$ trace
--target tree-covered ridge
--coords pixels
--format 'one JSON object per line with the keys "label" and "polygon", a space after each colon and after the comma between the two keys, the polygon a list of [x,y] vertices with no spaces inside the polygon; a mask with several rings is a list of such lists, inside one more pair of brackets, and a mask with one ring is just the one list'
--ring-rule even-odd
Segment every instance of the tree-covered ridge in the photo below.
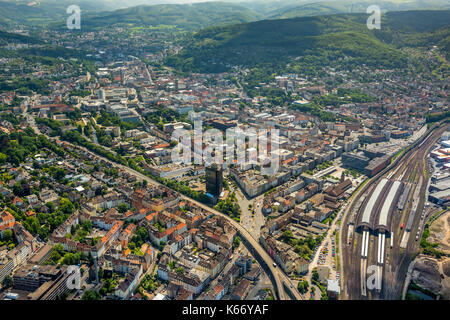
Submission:
{"label": "tree-covered ridge", "polygon": [[361,0],[336,0],[334,1],[315,1],[311,3],[301,4],[293,4],[287,5],[267,13],[266,17],[270,19],[286,19],[298,17],[346,13],[365,13],[367,9],[370,5],[377,5],[381,8],[383,12],[413,10],[450,9],[450,3],[445,0]]}
{"label": "tree-covered ridge", "polygon": [[214,25],[227,25],[254,21],[260,19],[261,15],[248,8],[235,4],[220,2],[212,3],[199,3],[193,4],[140,6],[118,10],[113,12],[107,12],[97,15],[89,17],[83,21],[83,28],[100,28],[116,26],[159,26],[163,25],[168,26],[174,26],[183,29],[190,30],[194,30]]}
{"label": "tree-covered ridge", "polygon": [[0,46],[2,46],[9,43],[22,43],[33,44],[40,43],[40,41],[32,37],[26,36],[24,35],[0,31]]}
{"label": "tree-covered ridge", "polygon": [[25,25],[30,26],[45,27],[52,23],[60,21],[60,22],[65,24],[68,15],[66,11],[70,5],[78,5],[81,9],[83,13],[91,13],[101,11],[113,10],[122,6],[118,3],[121,1],[124,2],[124,0],[98,0],[94,1],[90,0],[79,0],[75,1],[71,0],[42,0],[33,2],[28,0],[0,0],[0,27],[12,27],[18,25]]}
{"label": "tree-covered ridge", "polygon": [[[213,27],[201,30],[186,42],[184,49],[178,55],[170,57],[167,61],[170,65],[184,71],[211,72],[225,72],[233,65],[254,66],[268,63],[273,64],[279,63],[285,64],[288,57],[311,60],[311,64],[331,65],[337,63],[349,66],[360,64],[392,68],[406,66],[407,58],[398,48],[396,44],[405,45],[421,45],[420,41],[421,33],[433,33],[435,42],[447,42],[449,29],[446,21],[450,21],[450,11],[419,11],[388,13],[384,15],[382,30],[368,30],[366,23],[368,15],[364,14],[348,14],[275,20],[267,20],[223,27]],[[402,43],[396,43],[395,38],[405,39]]]}
{"label": "tree-covered ridge", "polygon": [[442,52],[449,58],[450,56],[450,10],[442,11],[419,11],[393,12],[389,13],[382,17],[382,28],[374,32],[376,37],[385,43],[399,47],[427,47],[436,46],[440,47]]}
{"label": "tree-covered ridge", "polygon": [[154,26],[175,26],[191,30],[214,25],[226,25],[266,19],[286,19],[298,17],[345,13],[365,13],[368,6],[373,5],[379,5],[383,11],[399,11],[410,10],[449,9],[450,5],[447,0],[355,0],[311,1],[313,3],[305,3],[295,0],[274,1],[270,0],[248,1],[219,1],[203,2],[192,4],[177,4],[177,0],[99,0],[95,1],[87,0],[42,0],[38,1],[18,0],[0,0],[0,27],[27,26],[32,26],[40,28],[54,25],[65,27],[67,15],[66,10],[69,5],[78,5],[82,11],[84,28],[91,27],[102,29],[120,25],[126,27],[139,25]]}

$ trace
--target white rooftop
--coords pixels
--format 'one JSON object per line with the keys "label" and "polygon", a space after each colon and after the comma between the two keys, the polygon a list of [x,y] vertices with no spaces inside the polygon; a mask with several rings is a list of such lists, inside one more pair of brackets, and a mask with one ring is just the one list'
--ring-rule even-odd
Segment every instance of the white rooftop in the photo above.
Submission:
{"label": "white rooftop", "polygon": [[327,290],[329,291],[336,292],[338,295],[340,292],[340,290],[339,281],[337,280],[328,279]]}
{"label": "white rooftop", "polygon": [[165,300],[166,296],[160,293],[159,293],[151,300]]}

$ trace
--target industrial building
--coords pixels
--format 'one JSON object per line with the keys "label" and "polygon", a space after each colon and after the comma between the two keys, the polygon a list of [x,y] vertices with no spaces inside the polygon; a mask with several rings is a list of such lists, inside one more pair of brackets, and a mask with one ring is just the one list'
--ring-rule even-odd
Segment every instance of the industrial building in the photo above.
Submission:
{"label": "industrial building", "polygon": [[352,154],[344,153],[342,156],[342,161],[345,166],[355,169],[365,174],[370,177],[372,177],[378,173],[389,165],[391,161],[391,155],[384,155],[380,157],[376,157],[372,159],[367,156],[362,152],[356,154]]}
{"label": "industrial building", "polygon": [[450,192],[447,190],[443,191],[437,192],[430,194],[429,195],[429,201],[430,201],[439,205],[450,205]]}
{"label": "industrial building", "polygon": [[342,163],[346,166],[357,170],[363,172],[365,168],[369,163],[370,159],[361,153],[354,154],[352,153],[344,153],[342,156]]}

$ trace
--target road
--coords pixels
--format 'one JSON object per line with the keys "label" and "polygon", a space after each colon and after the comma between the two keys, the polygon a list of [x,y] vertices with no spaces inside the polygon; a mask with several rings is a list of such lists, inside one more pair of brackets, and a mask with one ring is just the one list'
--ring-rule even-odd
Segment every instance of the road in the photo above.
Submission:
{"label": "road", "polygon": [[[327,231],[326,235],[320,245],[317,249],[312,261],[309,265],[308,269],[308,273],[306,277],[305,277],[311,285],[312,270],[316,267],[318,266],[318,262],[320,254],[320,253],[324,248],[326,244],[329,244],[329,248],[327,248],[331,251],[332,246],[331,245],[331,241],[334,236],[334,231],[336,231],[338,226],[337,224],[340,219],[341,215],[345,209],[346,208],[346,204],[343,205],[343,206],[336,215],[336,216],[332,222],[330,227]],[[325,266],[329,266],[331,270],[332,266],[327,265]],[[335,245],[337,246],[337,242]]]}
{"label": "road", "polygon": [[[258,261],[268,274],[271,280],[279,299],[282,300],[287,300],[289,296],[285,294],[283,284],[287,284],[288,287],[292,288],[291,291],[297,300],[302,300],[300,293],[294,288],[290,279],[283,271],[273,265],[274,261],[266,252],[256,239],[238,222],[226,215],[206,205],[184,195],[181,195],[182,199],[189,201],[211,213],[225,218],[233,227],[237,229],[244,243],[252,254]],[[90,151],[83,147],[66,142],[68,144],[99,159],[112,164],[116,167],[121,169],[155,186],[163,186],[162,184],[128,167],[111,161]],[[36,125],[32,116],[26,116],[29,120],[30,126],[34,129],[36,133],[41,134]]]}
{"label": "road", "polygon": [[[248,199],[242,192],[239,188],[235,189],[237,199],[241,209],[240,224],[257,240],[259,239],[260,235],[261,228],[265,225],[265,219],[262,213],[262,207],[264,196],[265,195],[261,195],[253,199]],[[249,210],[249,205],[252,207]]]}

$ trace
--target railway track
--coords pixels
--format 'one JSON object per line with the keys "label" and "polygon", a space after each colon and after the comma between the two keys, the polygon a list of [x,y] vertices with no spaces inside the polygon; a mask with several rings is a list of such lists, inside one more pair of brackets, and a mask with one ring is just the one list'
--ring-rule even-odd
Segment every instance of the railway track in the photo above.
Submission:
{"label": "railway track", "polygon": [[[403,209],[399,211],[395,204],[393,211],[390,236],[384,233],[372,232],[368,235],[363,232],[356,230],[356,224],[353,228],[351,242],[345,241],[343,245],[342,273],[346,282],[343,288],[343,299],[397,299],[401,289],[408,265],[419,246],[415,240],[416,232],[420,224],[420,214],[416,214],[412,221],[411,231],[404,249],[400,248],[401,241],[406,231],[399,227],[402,223],[406,224],[413,203],[411,199],[416,190],[419,195],[425,194],[427,185],[426,181],[429,177],[426,156],[434,144],[440,137],[446,126],[436,126],[427,136],[414,144],[396,161],[366,184],[359,194],[354,197],[343,220],[342,229],[342,239],[347,239],[348,223],[353,218],[354,223],[360,209],[357,205],[359,198],[369,195],[374,186],[383,178],[401,181],[412,185]],[[372,274],[367,274],[367,268],[373,265],[377,266],[377,272],[382,280],[381,290],[368,290],[367,283],[363,280]],[[423,210],[426,198],[420,198],[415,204],[417,213]]]}

